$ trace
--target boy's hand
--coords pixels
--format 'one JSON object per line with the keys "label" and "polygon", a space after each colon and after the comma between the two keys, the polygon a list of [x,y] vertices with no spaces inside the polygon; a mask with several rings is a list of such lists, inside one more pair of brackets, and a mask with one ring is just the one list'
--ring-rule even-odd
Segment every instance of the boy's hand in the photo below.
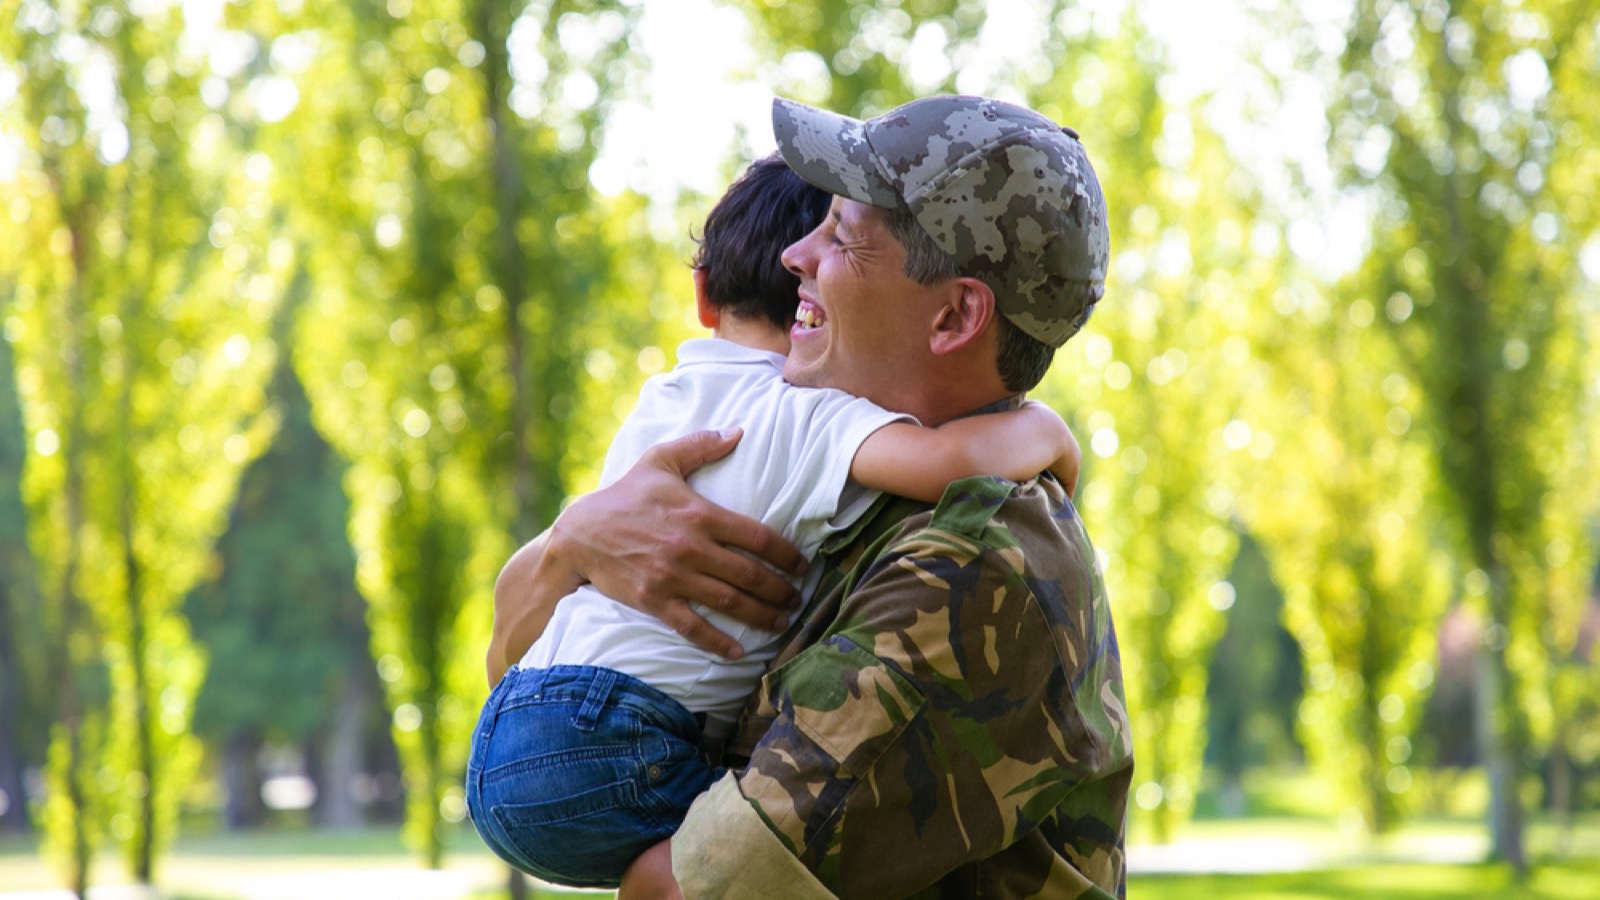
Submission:
{"label": "boy's hand", "polygon": [[660,619],[697,646],[733,659],[743,654],[738,643],[713,627],[689,606],[694,601],[757,628],[781,632],[787,625],[786,611],[799,605],[800,595],[787,580],[746,553],[766,561],[783,571],[801,575],[807,562],[795,547],[763,524],[710,503],[688,487],[684,478],[702,466],[728,455],[743,434],[735,429],[729,433],[701,432],[651,448],[619,481],[573,501],[554,522],[549,533],[548,552],[608,596]]}
{"label": "boy's hand", "polygon": [[1051,464],[1049,471],[1057,478],[1069,498],[1075,496],[1081,469],[1081,449],[1069,427],[1065,435],[1069,448]]}
{"label": "boy's hand", "polygon": [[1039,401],[1029,399],[1022,402],[1023,411],[1036,415],[1042,427],[1047,427],[1057,454],[1048,469],[1056,478],[1070,497],[1075,495],[1081,468],[1081,449],[1071,429],[1054,410]]}

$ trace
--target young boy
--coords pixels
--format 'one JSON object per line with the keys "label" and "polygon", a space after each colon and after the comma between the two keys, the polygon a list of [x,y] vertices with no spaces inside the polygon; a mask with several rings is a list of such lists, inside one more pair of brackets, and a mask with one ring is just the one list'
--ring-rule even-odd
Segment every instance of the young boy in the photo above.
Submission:
{"label": "young boy", "polygon": [[[776,155],[754,163],[718,203],[706,222],[693,272],[700,318],[714,336],[683,343],[676,368],[649,380],[607,454],[601,483],[615,481],[652,445],[697,431],[739,427],[745,432],[736,451],[690,478],[697,492],[720,505],[758,518],[790,539],[809,559],[826,536],[851,524],[882,490],[936,503],[950,481],[984,473],[1023,481],[1050,467],[1071,489],[1079,461],[1077,445],[1060,417],[1042,405],[958,420],[933,430],[840,391],[791,387],[781,377],[799,284],[779,261],[782,249],[805,235],[824,215],[830,198],[794,175]],[[634,857],[674,832],[694,798],[718,775],[701,751],[721,744],[775,652],[778,638],[702,608],[707,620],[739,641],[746,653],[737,662],[710,656],[655,619],[624,606],[586,586],[561,601],[541,636],[492,691],[475,731],[467,775],[468,806],[481,837],[506,862],[541,879],[572,886],[614,887]]]}

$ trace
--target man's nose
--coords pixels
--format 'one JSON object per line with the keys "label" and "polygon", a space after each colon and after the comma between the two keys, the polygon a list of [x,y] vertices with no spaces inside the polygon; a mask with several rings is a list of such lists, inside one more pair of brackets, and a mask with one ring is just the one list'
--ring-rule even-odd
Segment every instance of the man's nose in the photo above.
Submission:
{"label": "man's nose", "polygon": [[786,269],[793,274],[803,279],[810,273],[805,264],[810,260],[810,255],[804,251],[810,236],[809,235],[786,247],[780,255],[780,260]]}

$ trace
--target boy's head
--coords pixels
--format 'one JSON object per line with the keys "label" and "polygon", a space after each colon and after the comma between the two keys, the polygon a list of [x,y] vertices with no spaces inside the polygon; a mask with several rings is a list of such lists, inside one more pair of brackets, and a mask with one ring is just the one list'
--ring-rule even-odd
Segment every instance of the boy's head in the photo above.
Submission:
{"label": "boy's head", "polygon": [[764,320],[785,331],[792,325],[798,302],[798,278],[786,270],[780,258],[783,249],[805,236],[820,222],[829,207],[831,196],[796,176],[777,153],[756,161],[733,183],[707,216],[692,265],[704,273],[706,298],[721,312],[743,319]]}

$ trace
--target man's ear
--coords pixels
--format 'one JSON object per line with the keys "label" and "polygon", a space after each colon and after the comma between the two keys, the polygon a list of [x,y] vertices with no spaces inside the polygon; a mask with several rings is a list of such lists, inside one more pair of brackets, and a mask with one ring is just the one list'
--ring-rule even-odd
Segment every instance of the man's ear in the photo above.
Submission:
{"label": "man's ear", "polygon": [[720,322],[720,309],[711,302],[706,289],[707,271],[703,268],[696,267],[693,271],[698,317],[702,326],[711,329],[716,329]]}
{"label": "man's ear", "polygon": [[982,280],[961,276],[953,281],[945,303],[940,307],[930,339],[930,349],[936,355],[945,355],[966,349],[982,338],[995,314],[995,299],[992,289]]}

